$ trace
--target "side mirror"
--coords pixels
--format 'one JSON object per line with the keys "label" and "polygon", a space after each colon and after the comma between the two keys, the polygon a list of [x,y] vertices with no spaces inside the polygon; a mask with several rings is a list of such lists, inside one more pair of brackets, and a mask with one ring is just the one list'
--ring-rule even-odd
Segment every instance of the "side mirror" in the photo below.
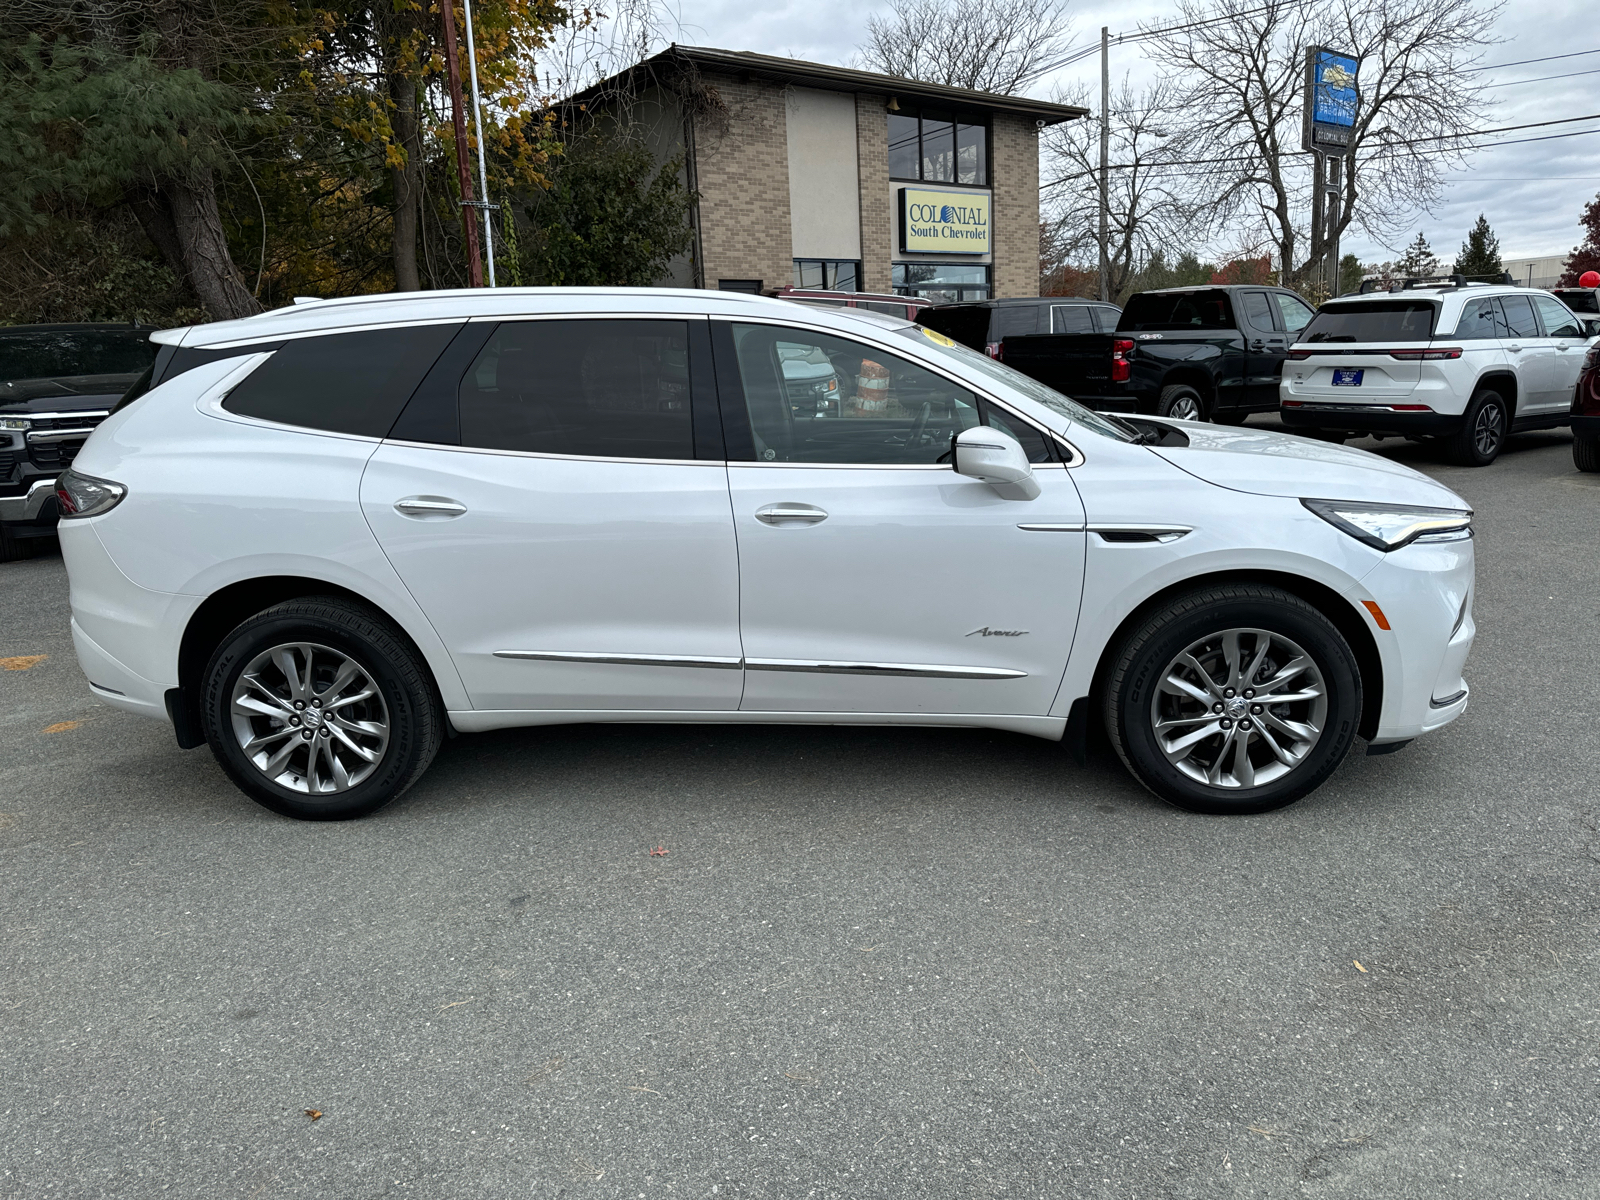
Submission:
{"label": "side mirror", "polygon": [[1033,473],[1025,451],[1017,440],[999,429],[976,425],[959,433],[952,439],[952,465],[955,472],[987,483],[1003,498],[1014,500],[1031,500],[1038,497],[1042,490]]}

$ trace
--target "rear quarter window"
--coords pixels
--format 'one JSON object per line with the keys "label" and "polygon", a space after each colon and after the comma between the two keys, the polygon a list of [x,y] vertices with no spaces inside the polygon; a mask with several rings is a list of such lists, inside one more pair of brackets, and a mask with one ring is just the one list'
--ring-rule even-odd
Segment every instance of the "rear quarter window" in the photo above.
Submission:
{"label": "rear quarter window", "polygon": [[1298,339],[1301,343],[1365,343],[1391,341],[1425,341],[1432,337],[1438,312],[1438,304],[1417,300],[1387,300],[1355,304],[1329,304],[1319,310]]}
{"label": "rear quarter window", "polygon": [[406,402],[460,326],[448,324],[330,334],[287,342],[231,392],[223,403],[225,410],[258,419],[319,430],[381,438],[387,435]]}

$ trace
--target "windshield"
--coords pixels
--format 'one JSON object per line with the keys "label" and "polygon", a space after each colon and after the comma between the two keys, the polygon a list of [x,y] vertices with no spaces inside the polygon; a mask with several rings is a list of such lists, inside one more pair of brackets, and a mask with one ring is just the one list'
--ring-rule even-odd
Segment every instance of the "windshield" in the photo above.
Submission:
{"label": "windshield", "polygon": [[148,331],[103,330],[99,331],[51,331],[0,334],[0,381],[117,374],[136,375],[152,363],[159,348],[149,340]]}
{"label": "windshield", "polygon": [[1122,424],[1093,411],[1033,379],[983,354],[944,337],[935,331],[919,326],[899,329],[901,335],[935,347],[943,353],[968,368],[1025,396],[1029,399],[1089,430],[1122,442],[1133,442],[1139,440],[1138,434]]}
{"label": "windshield", "polygon": [[1118,320],[1117,331],[1202,329],[1217,330],[1233,329],[1234,324],[1227,294],[1217,290],[1175,293],[1157,292],[1138,294],[1130,297]]}
{"label": "windshield", "polygon": [[1438,309],[1436,303],[1417,300],[1386,300],[1358,304],[1326,305],[1320,309],[1298,339],[1302,343],[1332,342],[1343,343],[1403,341],[1424,341],[1431,338]]}

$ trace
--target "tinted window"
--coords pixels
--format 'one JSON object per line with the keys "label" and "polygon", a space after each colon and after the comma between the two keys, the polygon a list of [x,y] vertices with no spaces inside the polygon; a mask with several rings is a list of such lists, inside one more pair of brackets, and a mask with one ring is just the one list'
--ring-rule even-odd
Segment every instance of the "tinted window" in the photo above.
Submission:
{"label": "tinted window", "polygon": [[694,459],[688,368],[688,330],[681,321],[558,320],[502,323],[463,377],[459,393],[462,444],[481,448],[600,457]]}
{"label": "tinted window", "polygon": [[459,328],[459,324],[421,326],[325,335],[287,342],[230,392],[222,406],[231,412],[289,425],[374,437],[385,437],[418,384]]}
{"label": "tinted window", "polygon": [[1261,331],[1274,331],[1274,325],[1267,293],[1262,292],[1247,292],[1243,294],[1243,305],[1247,319],[1252,326]]}
{"label": "tinted window", "polygon": [[891,112],[888,116],[888,138],[889,172],[891,178],[918,179],[919,147],[919,121],[917,117]]}
{"label": "tinted window", "polygon": [[1089,307],[1085,305],[1052,305],[1052,333],[1059,334],[1091,333],[1095,331]]}
{"label": "tinted window", "polygon": [[108,330],[104,331],[65,331],[0,334],[0,381],[107,374],[137,375],[153,363],[159,348],[149,340],[149,332]]}
{"label": "tinted window", "polygon": [[984,186],[987,182],[987,153],[986,149],[987,129],[984,125],[957,124],[957,182],[966,185]]}
{"label": "tinted window", "polygon": [[1296,297],[1282,292],[1273,294],[1281,315],[1284,329],[1292,333],[1297,333],[1305,327],[1312,318],[1313,312],[1311,308]]}
{"label": "tinted window", "polygon": [[1502,337],[1536,337],[1540,336],[1538,327],[1531,304],[1527,296],[1517,295],[1507,295],[1499,298],[1504,323]]}
{"label": "tinted window", "polygon": [[1405,300],[1386,300],[1355,304],[1325,305],[1317,312],[1299,340],[1303,342],[1370,342],[1427,340],[1431,337],[1437,312],[1436,305],[1427,301]]}
{"label": "tinted window", "polygon": [[922,179],[928,181],[955,182],[955,125],[952,120],[929,113],[922,118]]}
{"label": "tinted window", "polygon": [[1094,306],[1093,310],[1096,316],[1099,330],[1105,332],[1115,331],[1120,315],[1120,310],[1109,306]]}
{"label": "tinted window", "polygon": [[1000,306],[993,309],[989,337],[989,341],[999,341],[1008,336],[1027,335],[1041,332],[1039,327],[1042,305],[1025,304]]}
{"label": "tinted window", "polygon": [[1554,338],[1569,338],[1584,336],[1577,320],[1559,301],[1541,296],[1533,297],[1544,327],[1546,336]]}
{"label": "tinted window", "polygon": [[1584,289],[1574,289],[1570,290],[1561,290],[1556,293],[1570,310],[1576,313],[1591,314],[1600,313],[1600,303],[1594,290]]}
{"label": "tinted window", "polygon": [[1176,293],[1148,293],[1131,297],[1116,326],[1119,331],[1196,328],[1205,329],[1232,329],[1234,325],[1231,309],[1226,293],[1219,291]]}
{"label": "tinted window", "polygon": [[1470,302],[1465,305],[1453,336],[1456,340],[1474,340],[1491,339],[1499,336],[1495,302],[1492,298],[1481,298]]}

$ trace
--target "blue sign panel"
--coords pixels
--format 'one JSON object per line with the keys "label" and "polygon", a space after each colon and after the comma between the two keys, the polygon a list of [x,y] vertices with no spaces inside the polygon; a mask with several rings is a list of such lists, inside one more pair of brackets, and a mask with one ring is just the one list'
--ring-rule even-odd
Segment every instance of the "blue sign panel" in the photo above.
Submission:
{"label": "blue sign panel", "polygon": [[1357,82],[1358,60],[1330,51],[1317,51],[1315,62],[1314,101],[1313,121],[1317,124],[1348,128],[1354,126],[1357,103]]}

